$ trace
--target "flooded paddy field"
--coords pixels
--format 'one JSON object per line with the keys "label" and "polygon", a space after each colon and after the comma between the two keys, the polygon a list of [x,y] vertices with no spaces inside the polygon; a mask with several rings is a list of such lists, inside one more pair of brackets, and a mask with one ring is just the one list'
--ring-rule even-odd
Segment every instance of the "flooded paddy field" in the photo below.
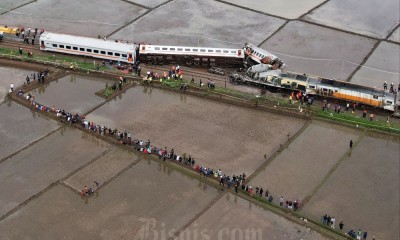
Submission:
{"label": "flooded paddy field", "polygon": [[168,2],[168,0],[126,0],[128,1],[136,4],[140,4],[141,5],[149,8],[153,8],[161,4]]}
{"label": "flooded paddy field", "polygon": [[145,13],[147,9],[122,1],[92,0],[88,0],[84,1],[76,0],[65,1],[61,0],[38,0],[19,8],[14,12],[9,12],[0,16],[0,23],[12,26],[23,26],[36,27],[49,31],[81,35],[94,37],[101,36],[105,36],[128,23],[137,17]]}
{"label": "flooded paddy field", "polygon": [[323,24],[329,26],[378,38],[386,38],[391,31],[395,28],[398,23],[400,16],[399,10],[400,6],[399,0],[388,0],[381,2],[370,0],[359,1],[357,0],[336,0],[334,1],[330,1],[325,4],[304,17],[304,19]]}
{"label": "flooded paddy field", "polygon": [[169,150],[173,147],[177,153],[190,155],[195,158],[196,164],[222,170],[225,174],[240,174],[244,172],[248,175],[255,171],[265,160],[264,155],[271,156],[280,146],[286,142],[288,133],[294,134],[304,125],[305,121],[297,118],[287,117],[265,112],[224,104],[191,96],[144,86],[138,86],[127,91],[122,98],[112,100],[88,115],[87,119],[101,125],[113,128],[130,131],[134,137],[144,140],[150,139],[152,144],[158,146],[167,146]]}
{"label": "flooded paddy field", "polygon": [[33,0],[2,0],[0,4],[0,14],[2,14],[13,9],[28,3],[32,1]]}
{"label": "flooded paddy field", "polygon": [[87,112],[105,101],[104,99],[94,94],[98,91],[105,88],[106,83],[110,83],[113,81],[103,79],[74,75],[68,75],[44,85],[32,91],[31,94],[35,96],[35,101],[50,108],[54,106],[57,108],[62,109],[73,114],[77,113],[82,114]]}
{"label": "flooded paddy field", "polygon": [[293,201],[297,199],[301,202],[320,184],[328,173],[341,159],[348,150],[350,140],[355,141],[361,133],[352,129],[317,121],[313,121],[294,141],[289,144],[287,148],[283,151],[265,167],[251,180],[250,185],[254,188],[257,186],[263,187],[264,190],[268,189],[278,203],[281,195],[287,200],[291,199]]}
{"label": "flooded paddy field", "polygon": [[[132,24],[122,29],[115,34],[111,36],[112,38],[138,41],[153,44],[170,45],[177,46],[181,45],[186,46],[227,47],[242,47],[247,41],[256,44],[262,41],[270,35],[284,23],[284,20],[237,8],[220,2],[209,0],[175,0],[159,8],[156,9]],[[177,12],[178,10],[180,14],[172,14]]]}
{"label": "flooded paddy field", "polygon": [[390,37],[389,40],[396,41],[394,42],[399,42],[400,44],[400,27],[398,27],[393,33]]}
{"label": "flooded paddy field", "polygon": [[16,88],[23,85],[26,79],[26,76],[32,74],[33,72],[34,71],[20,69],[11,67],[0,66],[0,103],[3,102],[3,101],[7,94],[10,88],[10,84],[12,83],[14,84],[14,88]]}
{"label": "flooded paddy field", "polygon": [[[311,231],[304,226],[301,226],[262,208],[235,195],[227,193],[185,230],[174,240],[193,239],[196,233],[204,239],[305,239],[309,240],[326,239],[326,238],[312,230]],[[210,238],[203,238],[207,236]]]}
{"label": "flooded paddy field", "polygon": [[341,220],[344,222],[346,232],[350,229],[367,231],[369,237],[375,236],[376,239],[397,239],[400,237],[399,230],[399,180],[399,163],[400,141],[389,140],[387,136],[372,136],[367,135],[362,138],[360,143],[355,146],[346,159],[341,163],[337,169],[304,207],[303,212],[318,219],[324,214],[328,214],[335,217],[338,224]]}
{"label": "flooded paddy field", "polygon": [[350,61],[359,65],[370,51],[376,41],[362,37],[349,34],[298,21],[294,21],[289,23],[266,42],[261,47],[275,52],[286,62],[288,71],[304,73],[330,78],[343,79],[347,79],[350,75],[358,66],[354,64],[350,64],[345,61]]}
{"label": "flooded paddy field", "polygon": [[59,124],[54,121],[45,118],[16,103],[7,101],[0,104],[0,160],[5,158],[19,150],[27,146],[31,143],[41,138],[52,131],[58,128]]}
{"label": "flooded paddy field", "polygon": [[307,0],[303,1],[279,0],[271,0],[266,3],[261,1],[255,0],[224,0],[225,2],[232,3],[236,5],[273,15],[291,19],[295,19],[306,13],[319,4],[323,3],[325,0]]}
{"label": "flooded paddy field", "polygon": [[43,190],[53,183],[67,176],[71,172],[100,155],[110,146],[100,141],[95,138],[80,131],[68,128],[62,128],[52,134],[42,139],[33,145],[10,158],[0,164],[0,190],[2,193],[0,199],[0,217],[29,198]]}
{"label": "flooded paddy field", "polygon": [[138,161],[138,157],[131,152],[117,147],[113,147],[113,148],[98,159],[93,163],[80,170],[74,174],[64,181],[64,183],[76,190],[81,191],[83,186],[88,185],[93,185],[94,181],[98,182],[99,184],[103,184],[119,173],[124,169],[134,162]]}
{"label": "flooded paddy field", "polygon": [[204,188],[202,183],[173,170],[152,161],[143,160],[129,169],[101,189],[91,198],[84,200],[76,193],[61,185],[55,186],[4,220],[0,222],[0,230],[4,239],[24,239],[34,236],[41,239],[55,239],[61,236],[72,239],[156,239],[154,234],[168,233],[170,231],[174,232],[181,228],[199,213],[218,196],[218,191],[208,186]]}
{"label": "flooded paddy field", "polygon": [[351,82],[367,86],[383,89],[383,83],[387,81],[389,90],[390,84],[394,83],[396,90],[400,82],[400,46],[396,44],[385,42],[381,42],[377,48],[374,51],[367,61],[361,68],[353,77],[351,80]]}

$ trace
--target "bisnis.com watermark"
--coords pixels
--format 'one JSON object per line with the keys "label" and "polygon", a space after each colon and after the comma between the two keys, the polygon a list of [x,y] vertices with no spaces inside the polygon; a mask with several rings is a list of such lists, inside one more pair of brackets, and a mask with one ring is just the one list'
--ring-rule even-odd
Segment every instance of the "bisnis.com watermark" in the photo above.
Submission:
{"label": "bisnis.com watermark", "polygon": [[177,236],[175,234],[178,229],[166,229],[166,225],[163,223],[159,223],[153,218],[141,218],[139,219],[143,224],[140,228],[138,234],[140,240],[166,240],[170,239],[179,240],[262,240],[263,238],[262,229],[250,228],[225,227],[215,231],[211,231],[207,229],[198,229],[198,223],[193,223],[191,227],[182,232]]}

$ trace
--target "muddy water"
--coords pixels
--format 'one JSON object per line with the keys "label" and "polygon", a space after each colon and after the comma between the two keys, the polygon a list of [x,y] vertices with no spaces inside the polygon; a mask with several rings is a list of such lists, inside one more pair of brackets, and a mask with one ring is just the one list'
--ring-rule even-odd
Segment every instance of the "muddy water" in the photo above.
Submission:
{"label": "muddy water", "polygon": [[36,101],[46,106],[51,107],[55,106],[57,108],[62,109],[73,114],[77,113],[82,114],[88,111],[103,102],[105,100],[94,93],[105,88],[106,82],[111,82],[110,80],[98,79],[73,75],[69,75],[60,79],[59,79],[34,90],[30,93],[35,96]]}
{"label": "muddy water", "polygon": [[339,79],[345,79],[356,69],[356,65],[345,62],[350,61],[357,64],[361,63],[373,47],[375,41],[362,37],[344,33],[299,21],[294,21],[289,23],[282,29],[265,43],[261,46],[274,52],[283,59],[287,65],[287,70],[301,73],[305,73],[325,77]]}
{"label": "muddy water", "polygon": [[320,216],[327,213],[335,216],[337,220],[344,220],[346,232],[351,228],[356,230],[360,227],[362,230],[367,231],[369,236],[374,236],[378,239],[399,239],[400,235],[399,230],[399,212],[400,208],[399,204],[400,200],[399,195],[400,182],[399,175],[400,141],[389,140],[387,136],[365,136],[358,145],[354,146],[350,155],[342,162],[338,168],[315,195],[311,199],[304,209],[305,213],[319,219]]}
{"label": "muddy water", "polygon": [[[200,182],[183,175],[157,163],[144,160],[129,169],[106,186],[100,189],[98,193],[86,200],[82,200],[78,194],[58,184],[41,196],[0,223],[0,229],[3,238],[18,239],[24,239],[30,236],[35,236],[40,239],[56,239],[60,236],[67,236],[71,239],[149,239],[169,239],[167,238],[157,238],[153,235],[154,231],[159,234],[167,233],[181,228],[193,218],[213,200],[218,194],[214,188],[205,186]],[[50,225],[53,226],[46,231],[42,229]]]}
{"label": "muddy water", "polygon": [[400,43],[400,27],[398,27],[396,31],[394,31],[390,38],[390,40],[395,41]]}
{"label": "muddy water", "polygon": [[51,120],[46,119],[22,106],[11,102],[3,102],[0,106],[0,159],[4,158],[35,141],[60,126],[57,123]]}
{"label": "muddy water", "polygon": [[[223,47],[242,47],[247,41],[257,45],[270,35],[284,23],[284,20],[245,10],[212,0],[176,0],[152,11],[134,23],[122,29],[112,36],[113,38],[155,44],[179,46],[179,45],[188,46]],[[179,10],[179,14],[170,14]]]}
{"label": "muddy water", "polygon": [[310,240],[327,239],[314,231],[307,230],[306,227],[298,225],[284,218],[272,213],[241,198],[232,194],[228,193],[219,200],[187,229],[178,236],[175,240],[186,239],[195,239],[195,234],[201,233],[209,238],[202,239],[305,239]]}
{"label": "muddy water", "polygon": [[306,19],[342,29],[372,36],[380,38],[386,38],[390,31],[394,29],[396,26],[400,17],[399,9],[400,5],[399,0],[387,0],[383,1],[367,0],[362,1],[354,0],[336,0],[334,1],[330,1],[310,14],[304,17]]}
{"label": "muddy water", "polygon": [[0,103],[3,101],[10,88],[10,84],[13,83],[15,88],[23,85],[25,81],[27,75],[29,75],[34,72],[32,71],[25,70],[9,67],[1,67],[0,65]]}
{"label": "muddy water", "polygon": [[391,43],[385,42],[381,42],[360,70],[356,72],[356,73],[351,80],[351,82],[367,86],[383,89],[383,83],[386,81],[388,84],[388,89],[393,82],[396,89],[400,82],[400,49],[399,45]]}
{"label": "muddy water", "polygon": [[44,189],[52,183],[67,176],[69,173],[90,161],[107,149],[109,145],[102,142],[93,137],[79,131],[68,128],[62,128],[53,134],[47,137],[0,164],[0,190],[2,193],[0,199],[0,215],[4,214],[33,195]]}
{"label": "muddy water", "polygon": [[[146,9],[137,6],[123,1],[113,2],[105,0],[89,0],[85,1],[75,0],[66,1],[60,0],[42,0],[34,2],[19,8],[17,12],[9,12],[0,16],[0,23],[12,26],[21,26],[38,27],[47,31],[59,32],[64,33],[81,35],[94,37],[101,36],[105,36],[109,34],[120,27],[125,25],[137,17],[146,12]],[[112,18],[107,16],[113,16]]]}
{"label": "muddy water", "polygon": [[[301,201],[319,184],[331,169],[341,158],[346,153],[350,139],[356,140],[361,133],[352,129],[326,123],[322,122],[313,122],[281,153],[253,179],[251,181],[251,186],[259,186],[269,190],[278,200],[278,195],[282,196],[286,199],[296,200],[297,199]],[[311,170],[314,174],[309,174]]]}
{"label": "muddy water", "polygon": [[286,141],[288,132],[293,134],[299,130],[305,121],[294,118],[282,116],[260,111],[223,104],[186,95],[140,86],[138,86],[127,91],[125,95],[107,103],[87,116],[88,120],[98,124],[129,131],[136,137],[144,140],[150,139],[152,143],[158,146],[166,146],[170,149],[174,148],[179,154],[185,153],[194,157],[198,164],[207,166],[216,169],[220,168],[228,174],[245,172],[249,175],[265,161],[264,154],[269,156]]}
{"label": "muddy water", "polygon": [[323,0],[307,0],[303,1],[279,0],[271,0],[267,2],[260,1],[256,0],[228,0],[225,2],[230,2],[235,4],[241,6],[252,9],[257,11],[261,11],[269,14],[283,17],[293,19],[297,18],[306,13],[314,7],[323,2]]}

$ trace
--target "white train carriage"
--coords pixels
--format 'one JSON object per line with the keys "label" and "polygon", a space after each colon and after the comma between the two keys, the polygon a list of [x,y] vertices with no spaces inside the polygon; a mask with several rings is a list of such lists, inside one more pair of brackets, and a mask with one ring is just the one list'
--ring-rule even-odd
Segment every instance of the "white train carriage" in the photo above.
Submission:
{"label": "white train carriage", "polygon": [[161,65],[166,64],[185,64],[189,66],[231,66],[229,67],[243,66],[244,53],[242,49],[216,48],[196,47],[174,46],[148,45],[140,45],[139,54],[141,63],[142,62]]}
{"label": "white train carriage", "polygon": [[244,48],[246,56],[246,60],[253,60],[252,61],[247,61],[247,64],[251,65],[256,64],[267,64],[272,65],[274,69],[284,69],[286,66],[282,60],[280,58],[273,54],[263,49],[248,43],[246,43]]}
{"label": "white train carriage", "polygon": [[136,52],[134,44],[130,44],[93,38],[92,38],[47,32],[40,35],[40,49],[46,51],[58,52],[68,54],[78,55],[110,60],[131,63],[135,63],[135,54]]}

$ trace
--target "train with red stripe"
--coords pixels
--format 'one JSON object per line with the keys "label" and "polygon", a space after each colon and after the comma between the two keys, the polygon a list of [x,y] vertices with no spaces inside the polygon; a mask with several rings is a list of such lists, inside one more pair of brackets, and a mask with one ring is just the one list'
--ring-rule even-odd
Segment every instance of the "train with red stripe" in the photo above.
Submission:
{"label": "train with red stripe", "polygon": [[190,66],[197,66],[210,67],[214,66],[233,67],[248,67],[254,64],[263,63],[270,64],[278,69],[284,66],[283,61],[276,56],[262,49],[249,44],[245,44],[245,48],[221,48],[199,47],[154,45],[129,43],[104,39],[100,39],[78,36],[46,32],[40,35],[40,49],[44,51],[49,51],[90,57],[135,64],[138,60],[139,62],[159,65],[168,64],[178,64]]}

